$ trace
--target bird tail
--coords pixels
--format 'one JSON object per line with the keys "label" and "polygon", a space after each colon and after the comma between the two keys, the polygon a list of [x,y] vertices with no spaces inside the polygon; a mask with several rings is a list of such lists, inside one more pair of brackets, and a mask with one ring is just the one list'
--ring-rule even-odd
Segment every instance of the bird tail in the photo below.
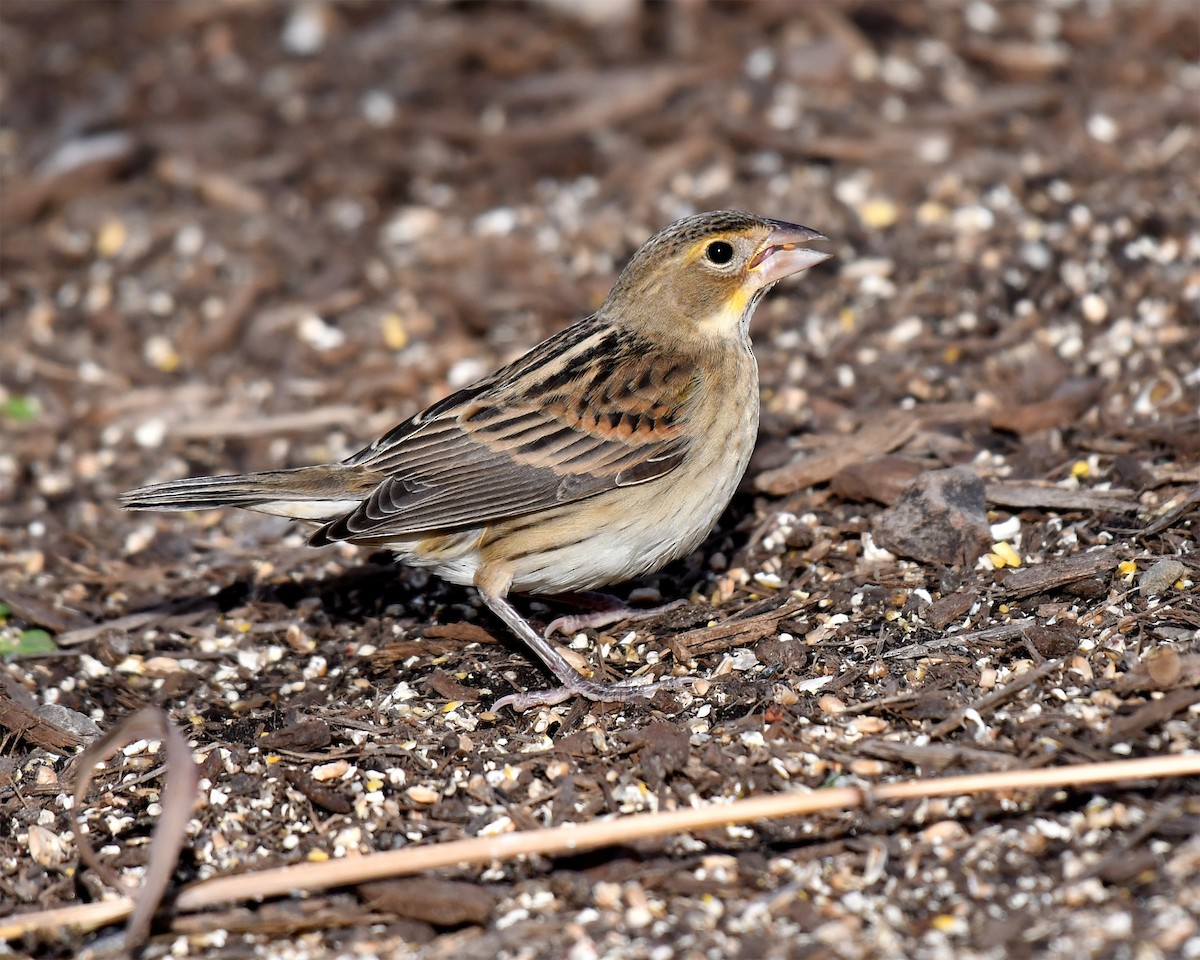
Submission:
{"label": "bird tail", "polygon": [[215,477],[182,479],[141,487],[121,494],[118,499],[124,508],[130,510],[175,511],[203,510],[235,507],[302,520],[325,521],[333,519],[356,508],[380,478],[360,469],[339,465],[322,465],[287,470]]}

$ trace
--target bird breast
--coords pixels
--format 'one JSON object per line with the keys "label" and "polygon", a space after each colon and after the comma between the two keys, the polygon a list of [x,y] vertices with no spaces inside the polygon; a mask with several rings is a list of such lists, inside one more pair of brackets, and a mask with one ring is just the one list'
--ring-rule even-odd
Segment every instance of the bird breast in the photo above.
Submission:
{"label": "bird breast", "polygon": [[759,418],[757,371],[752,354],[736,356],[730,375],[714,379],[723,389],[700,391],[691,414],[691,443],[684,461],[670,474],[639,486],[619,488],[594,497],[541,512],[493,523],[485,532],[479,545],[480,569],[485,577],[490,568],[506,570],[512,591],[545,594],[590,590],[645,575],[693,551],[711,530],[735,492],[753,453]]}

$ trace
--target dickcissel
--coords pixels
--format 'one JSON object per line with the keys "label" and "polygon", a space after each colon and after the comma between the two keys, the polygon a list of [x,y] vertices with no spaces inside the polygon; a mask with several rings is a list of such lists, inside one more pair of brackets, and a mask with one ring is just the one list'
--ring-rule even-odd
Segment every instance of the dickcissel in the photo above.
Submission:
{"label": "dickcissel", "polygon": [[236,506],[316,524],[312,545],[344,541],[392,551],[406,564],[427,568],[445,580],[476,587],[485,603],[543,662],[562,687],[505,697],[498,703],[521,709],[578,695],[597,701],[625,701],[691,682],[674,676],[650,684],[597,682],[582,675],[507,600],[509,593],[548,594],[587,591],[647,574],[696,549],[729,502],[751,458],[759,421],[758,373],[748,329],[761,297],[778,281],[826,260],[830,254],[806,246],[823,235],[806,227],[731,210],[688,216],[656,234],[635,253],[598,311],[544,341],[510,364],[420,412],[341,463],[231,476],[185,479],[146,486],[121,495],[125,508],[141,510],[199,510]]}

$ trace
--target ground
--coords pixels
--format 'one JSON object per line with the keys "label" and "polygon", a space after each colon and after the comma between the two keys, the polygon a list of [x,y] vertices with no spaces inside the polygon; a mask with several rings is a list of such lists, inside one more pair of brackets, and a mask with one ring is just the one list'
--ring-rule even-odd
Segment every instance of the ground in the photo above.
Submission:
{"label": "ground", "polygon": [[[1196,539],[1200,510],[1200,10],[1194,2],[746,3],[82,3],[9,0],[3,7],[0,532],[0,722],[0,915],[85,902],[112,892],[78,861],[68,800],[78,746],[145,704],[161,705],[188,735],[205,777],[174,884],[233,871],[783,791],[1186,752],[1200,744],[1200,639]],[[473,595],[356,548],[311,550],[287,521],[247,514],[125,515],[115,495],[146,481],[334,460],[594,308],[635,246],[679,215],[728,206],[804,223],[829,235],[836,258],[772,293],[754,320],[764,413],[758,451],[739,494],[701,551],[621,593],[644,605],[686,597],[686,607],[567,642],[618,676],[650,663],[710,679],[709,690],[614,707],[575,703],[515,715],[492,701],[550,681]],[[1186,779],[897,804],[419,877],[405,883],[159,917],[143,955],[503,957],[1200,957],[1200,783]],[[155,752],[141,743],[99,775],[85,809],[106,861],[136,877],[162,788]],[[117,929],[20,938],[7,949],[66,958],[113,947]],[[563,608],[524,603],[542,624]]]}

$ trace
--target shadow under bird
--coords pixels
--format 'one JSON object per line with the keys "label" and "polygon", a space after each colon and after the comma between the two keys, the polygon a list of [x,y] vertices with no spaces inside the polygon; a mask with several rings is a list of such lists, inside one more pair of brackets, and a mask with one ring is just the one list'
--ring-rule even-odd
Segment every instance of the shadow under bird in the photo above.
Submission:
{"label": "shadow under bird", "polygon": [[601,683],[584,676],[508,602],[509,593],[548,594],[588,591],[648,574],[696,549],[726,507],[749,463],[759,423],[758,372],[748,332],[752,313],[769,287],[832,256],[807,245],[826,238],[806,227],[730,210],[686,217],[658,233],[637,250],[597,312],[554,335],[512,363],[422,411],[341,463],[241,475],[171,481],[131,490],[120,497],[127,509],[172,511],[238,507],[314,523],[313,546],[342,541],[393,551],[405,564],[427,568],[445,580],[476,587],[487,606],[537,655],[562,686],[503,697],[497,704],[522,709],[581,696],[598,701],[623,701],[685,686],[692,678],[670,677],[651,683]]}

